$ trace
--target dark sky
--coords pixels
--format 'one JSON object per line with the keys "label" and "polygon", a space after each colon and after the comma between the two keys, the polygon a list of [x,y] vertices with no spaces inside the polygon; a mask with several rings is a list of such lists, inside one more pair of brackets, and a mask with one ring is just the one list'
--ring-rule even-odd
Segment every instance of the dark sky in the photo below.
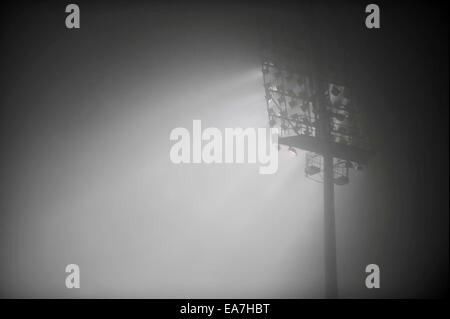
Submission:
{"label": "dark sky", "polygon": [[[362,173],[352,172],[350,185],[336,188],[336,207],[339,286],[341,297],[440,297],[448,291],[448,12],[436,2],[394,1],[381,3],[381,30],[369,30],[364,27],[366,2],[300,2],[154,3],[135,1],[76,2],[81,8],[81,30],[67,30],[64,25],[64,2],[13,2],[1,4],[1,79],[2,179],[0,269],[0,292],[5,297],[96,297],[100,296],[155,297],[322,297],[321,186],[302,177],[303,157],[296,162],[281,153],[279,173],[263,179],[252,165],[203,167],[175,166],[168,161],[170,129],[180,126],[189,127],[196,118],[218,128],[244,126],[263,127],[267,124],[260,68],[260,41],[266,30],[282,28],[286,38],[301,44],[305,21],[312,21],[308,36],[323,44],[324,50],[316,53],[326,64],[337,65],[351,80],[359,95],[366,133],[376,154]],[[64,265],[78,260],[84,274],[85,289],[72,294],[63,288]],[[382,288],[376,291],[364,288],[364,266],[371,263],[380,265]]]}

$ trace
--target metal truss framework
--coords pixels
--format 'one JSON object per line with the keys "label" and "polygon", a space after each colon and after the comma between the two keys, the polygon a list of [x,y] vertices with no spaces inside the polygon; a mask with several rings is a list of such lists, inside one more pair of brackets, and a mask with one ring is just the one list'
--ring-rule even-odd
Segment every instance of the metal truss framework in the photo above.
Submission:
{"label": "metal truss framework", "polygon": [[[322,155],[326,149],[330,149],[334,156],[333,161],[334,181],[335,185],[346,185],[349,181],[349,169],[354,168],[360,171],[370,155],[368,143],[359,126],[359,119],[360,115],[356,107],[355,99],[351,93],[351,89],[345,86],[325,81],[321,83],[322,90],[317,89],[310,75],[301,73],[280,64],[273,59],[264,56],[262,64],[266,103],[270,127],[279,127],[281,133],[279,139],[280,145],[287,145],[289,149],[300,148],[309,151],[306,155],[306,166],[304,171],[306,176],[318,182],[323,182],[323,162]],[[320,128],[325,118],[326,129]],[[316,101],[321,101],[319,106]],[[326,136],[323,131],[328,132]]]}

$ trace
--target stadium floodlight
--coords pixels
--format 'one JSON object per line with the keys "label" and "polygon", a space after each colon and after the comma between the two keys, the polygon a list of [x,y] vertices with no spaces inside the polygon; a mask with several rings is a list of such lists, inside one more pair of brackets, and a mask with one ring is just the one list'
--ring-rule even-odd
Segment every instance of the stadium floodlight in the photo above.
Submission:
{"label": "stadium floodlight", "polygon": [[[280,127],[279,145],[286,145],[290,155],[298,155],[297,149],[306,150],[306,164],[304,170],[306,177],[324,184],[324,204],[326,297],[333,298],[338,297],[335,223],[334,208],[334,185],[346,185],[350,182],[349,175],[349,169],[361,170],[371,156],[368,144],[360,128],[352,91],[347,86],[339,85],[327,80],[323,74],[309,72],[309,74],[300,73],[298,69],[289,70],[272,61],[282,61],[282,54],[276,58],[268,59],[263,59],[263,68],[271,63],[274,73],[269,75],[263,71],[263,79],[266,89],[266,106],[276,104],[275,111],[268,107],[269,123],[271,127],[276,126]],[[281,62],[283,66],[290,64]],[[290,99],[286,104],[286,97]]]}

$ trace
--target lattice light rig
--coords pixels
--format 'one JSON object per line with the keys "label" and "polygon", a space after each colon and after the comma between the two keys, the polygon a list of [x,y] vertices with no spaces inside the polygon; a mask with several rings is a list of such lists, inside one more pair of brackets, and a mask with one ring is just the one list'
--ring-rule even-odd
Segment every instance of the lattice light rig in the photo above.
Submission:
{"label": "lattice light rig", "polygon": [[[349,183],[349,170],[353,168],[359,170],[366,164],[371,154],[367,142],[362,133],[360,126],[360,115],[357,109],[356,98],[348,85],[343,85],[334,80],[326,80],[326,76],[318,66],[304,56],[295,54],[289,60],[279,49],[278,59],[263,57],[262,70],[269,125],[278,127],[280,132],[278,143],[288,148],[289,153],[295,156],[298,149],[306,150],[306,165],[303,171],[307,177],[324,184],[324,203],[325,267],[326,297],[331,298],[338,298],[336,244],[334,206],[334,185],[345,185]],[[307,66],[308,60],[311,65]]]}
{"label": "lattice light rig", "polygon": [[365,165],[370,154],[368,144],[359,125],[360,121],[360,115],[356,107],[355,99],[349,88],[338,84],[323,82],[320,91],[315,87],[311,76],[287,69],[271,59],[263,58],[262,68],[269,125],[280,129],[279,144],[288,146],[288,151],[292,154],[297,154],[296,148],[307,150],[306,159],[305,175],[316,181],[323,182],[323,166],[322,155],[326,149],[330,149],[333,155],[334,184],[339,185],[346,185],[349,181],[348,169],[355,168],[359,170]]}

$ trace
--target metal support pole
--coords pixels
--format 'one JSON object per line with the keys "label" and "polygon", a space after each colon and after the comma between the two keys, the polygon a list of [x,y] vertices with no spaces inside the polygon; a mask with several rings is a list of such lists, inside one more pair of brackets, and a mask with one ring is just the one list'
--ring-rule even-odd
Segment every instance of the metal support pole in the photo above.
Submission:
{"label": "metal support pole", "polygon": [[[334,166],[333,155],[329,148],[323,152],[323,173],[324,195],[324,249],[325,271],[325,294],[326,298],[334,299],[338,297],[337,274],[336,232],[335,227],[334,191]],[[324,89],[320,80],[315,77],[314,82],[316,90],[315,99],[316,107],[320,114],[320,135],[325,144],[330,142],[330,120],[328,112],[323,101],[322,93]]]}
{"label": "metal support pole", "polygon": [[337,280],[337,267],[336,244],[335,217],[334,200],[334,182],[333,159],[332,155],[328,154],[323,154],[324,180],[324,237],[325,267],[326,298],[334,299],[338,297]]}

